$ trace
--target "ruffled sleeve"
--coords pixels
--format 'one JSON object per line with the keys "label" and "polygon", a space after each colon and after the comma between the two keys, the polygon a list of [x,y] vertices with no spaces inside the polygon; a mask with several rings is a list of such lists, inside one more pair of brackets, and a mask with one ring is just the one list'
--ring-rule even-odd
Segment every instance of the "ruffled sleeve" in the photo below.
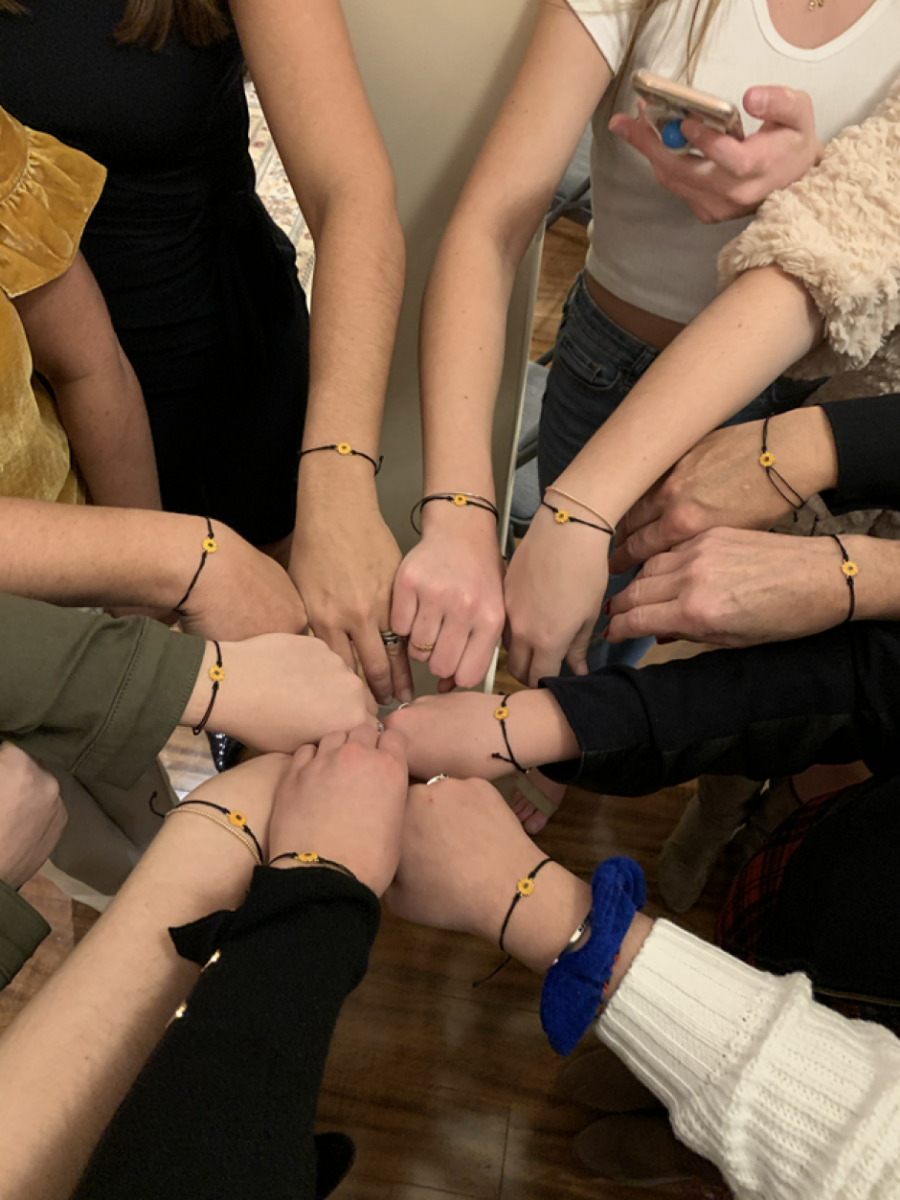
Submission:
{"label": "ruffled sleeve", "polygon": [[68,269],[76,254],[84,227],[102,191],[106,176],[105,168],[83,153],[67,146],[50,136],[27,128],[0,108],[0,288],[11,298],[24,294],[58,277]]}
{"label": "ruffled sleeve", "polygon": [[847,128],[830,143],[819,166],[791,186],[768,197],[752,224],[720,252],[719,267],[723,287],[748,269],[776,264],[805,285],[824,319],[825,343],[800,363],[803,375],[830,375],[863,369],[883,350],[886,338],[900,326],[900,82],[896,82],[885,100],[864,123]]}

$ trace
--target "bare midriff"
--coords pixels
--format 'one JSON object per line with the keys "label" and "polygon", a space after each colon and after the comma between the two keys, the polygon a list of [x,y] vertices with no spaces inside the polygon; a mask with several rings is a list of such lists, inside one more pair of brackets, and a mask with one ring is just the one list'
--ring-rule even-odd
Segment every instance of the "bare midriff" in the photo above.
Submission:
{"label": "bare midriff", "polygon": [[683,324],[646,311],[616,296],[598,282],[589,272],[585,272],[585,279],[588,292],[594,301],[609,318],[627,332],[658,349],[664,349],[684,328]]}

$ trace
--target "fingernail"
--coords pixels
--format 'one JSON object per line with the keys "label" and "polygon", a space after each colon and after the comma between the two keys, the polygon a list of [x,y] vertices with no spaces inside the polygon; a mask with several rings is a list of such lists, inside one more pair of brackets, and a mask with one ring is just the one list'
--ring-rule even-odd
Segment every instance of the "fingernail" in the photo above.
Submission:
{"label": "fingernail", "polygon": [[388,694],[386,697],[379,700],[380,705],[386,707],[391,705],[394,703],[394,699],[393,695]]}
{"label": "fingernail", "polygon": [[603,606],[603,611],[605,615],[609,616],[611,608],[611,600],[607,600]]}
{"label": "fingernail", "polygon": [[402,705],[407,705],[412,702],[413,696],[411,689],[407,688],[402,688],[399,693],[400,699]]}

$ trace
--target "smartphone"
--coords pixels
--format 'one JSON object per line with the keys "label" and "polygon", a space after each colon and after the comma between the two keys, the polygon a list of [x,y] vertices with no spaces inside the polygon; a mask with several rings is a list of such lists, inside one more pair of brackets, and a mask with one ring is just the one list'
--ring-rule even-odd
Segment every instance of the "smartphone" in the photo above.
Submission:
{"label": "smartphone", "polygon": [[692,148],[680,130],[680,121],[689,116],[717,131],[743,140],[744,133],[740,111],[734,104],[688,86],[670,81],[644,70],[639,70],[632,75],[631,82],[634,89],[647,105],[647,116],[668,148],[681,152],[690,152]]}

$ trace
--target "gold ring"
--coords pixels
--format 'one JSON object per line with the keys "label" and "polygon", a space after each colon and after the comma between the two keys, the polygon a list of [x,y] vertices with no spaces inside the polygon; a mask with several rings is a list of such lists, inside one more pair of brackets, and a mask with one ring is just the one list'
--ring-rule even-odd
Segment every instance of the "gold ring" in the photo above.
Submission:
{"label": "gold ring", "polygon": [[431,643],[421,644],[412,642],[413,647],[418,650],[422,652],[428,652],[434,650],[435,643]]}

